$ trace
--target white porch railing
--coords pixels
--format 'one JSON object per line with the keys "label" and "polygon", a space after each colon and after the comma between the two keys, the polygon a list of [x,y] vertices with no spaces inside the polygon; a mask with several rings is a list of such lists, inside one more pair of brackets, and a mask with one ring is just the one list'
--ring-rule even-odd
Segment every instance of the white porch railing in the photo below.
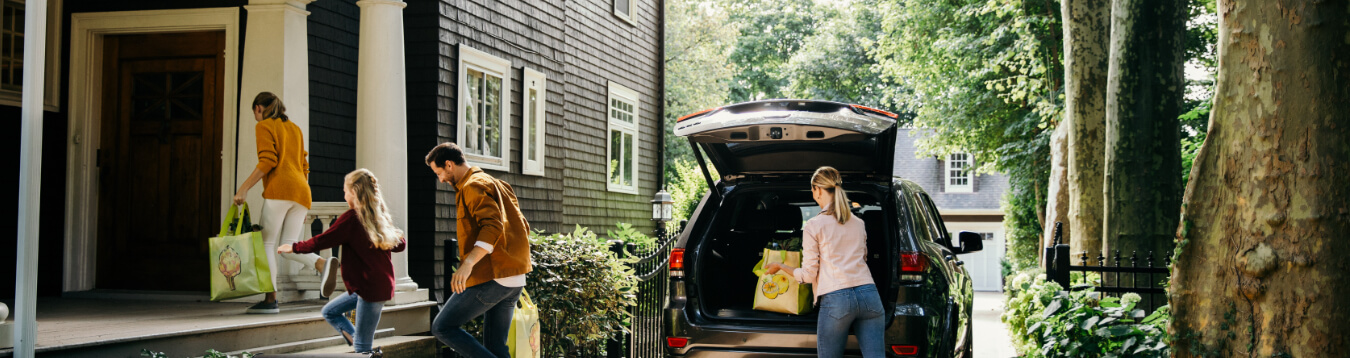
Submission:
{"label": "white porch railing", "polygon": [[[292,261],[283,259],[277,259],[279,273],[276,285],[279,301],[292,301],[319,298],[320,278],[317,272]],[[346,202],[313,202],[305,219],[304,226],[300,240],[306,240],[328,229],[337,218],[349,209]],[[334,254],[330,249],[322,251],[318,254],[326,259]],[[320,223],[320,231],[314,232],[312,228],[315,221]],[[342,292],[345,288],[341,283],[341,279],[339,275],[337,289]]]}

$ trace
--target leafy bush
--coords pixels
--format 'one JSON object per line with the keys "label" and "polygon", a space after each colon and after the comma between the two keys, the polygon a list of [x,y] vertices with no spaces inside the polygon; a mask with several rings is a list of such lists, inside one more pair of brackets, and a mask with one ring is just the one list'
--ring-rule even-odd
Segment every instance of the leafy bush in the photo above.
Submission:
{"label": "leafy bush", "polygon": [[[1128,293],[1119,298],[1109,297],[1098,300],[1096,293],[1090,290],[1074,292],[1063,291],[1057,283],[1046,281],[1045,275],[1035,271],[1024,271],[1009,282],[1006,310],[1002,318],[1008,326],[1016,348],[1023,357],[1168,357],[1171,353],[1166,328],[1170,319],[1170,309],[1167,305],[1146,316],[1144,310],[1135,308],[1140,299],[1140,295]],[[1091,280],[1095,278],[1078,276],[1078,280]]]}
{"label": "leafy bush", "polygon": [[697,163],[691,159],[678,159],[671,161],[675,176],[668,181],[667,190],[674,201],[672,213],[673,223],[688,219],[692,214],[700,200],[709,192],[707,181]]}
{"label": "leafy bush", "polygon": [[[606,239],[585,228],[578,226],[572,233],[544,235],[533,232],[530,239],[534,270],[527,278],[527,288],[540,313],[543,356],[555,357],[560,356],[603,356],[604,341],[627,331],[626,325],[630,315],[626,308],[635,304],[638,280],[631,268],[632,259],[616,257],[610,250]],[[619,232],[632,242],[639,242],[646,236],[620,224]]]}

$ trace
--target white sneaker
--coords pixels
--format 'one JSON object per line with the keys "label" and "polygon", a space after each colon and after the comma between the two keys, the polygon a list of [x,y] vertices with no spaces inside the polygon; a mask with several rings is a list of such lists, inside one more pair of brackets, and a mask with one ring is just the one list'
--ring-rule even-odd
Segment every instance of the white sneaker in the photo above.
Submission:
{"label": "white sneaker", "polygon": [[321,278],[320,282],[321,286],[321,296],[325,298],[330,298],[336,287],[337,276],[339,275],[340,263],[338,259],[334,257],[329,257],[326,261],[325,267],[321,273]]}

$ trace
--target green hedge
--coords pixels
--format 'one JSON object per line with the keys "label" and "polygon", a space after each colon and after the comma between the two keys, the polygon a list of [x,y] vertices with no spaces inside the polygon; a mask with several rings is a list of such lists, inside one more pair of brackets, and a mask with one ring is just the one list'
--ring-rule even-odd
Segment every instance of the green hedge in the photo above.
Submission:
{"label": "green hedge", "polygon": [[[1170,338],[1165,331],[1171,318],[1169,306],[1161,307],[1151,314],[1135,308],[1140,299],[1139,294],[1127,293],[1120,298],[1110,297],[1099,299],[1091,290],[1074,292],[1063,291],[1059,284],[1045,280],[1045,275],[1037,270],[1028,270],[1020,273],[1008,282],[1006,310],[1001,319],[1008,325],[1014,345],[1021,357],[1167,357],[1171,356]],[[1080,282],[1085,279],[1077,274],[1074,281]]]}

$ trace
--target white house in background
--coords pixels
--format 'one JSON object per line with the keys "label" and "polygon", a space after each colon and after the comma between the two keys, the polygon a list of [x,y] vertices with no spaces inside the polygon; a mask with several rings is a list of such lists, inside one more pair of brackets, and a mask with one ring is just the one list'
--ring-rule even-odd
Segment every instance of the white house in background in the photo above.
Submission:
{"label": "white house in background", "polygon": [[974,291],[1002,291],[1001,260],[1004,256],[1006,247],[1001,200],[1008,187],[1007,176],[999,174],[973,174],[967,170],[975,166],[971,155],[964,153],[956,153],[945,156],[918,155],[916,144],[926,133],[922,130],[901,128],[897,134],[894,171],[896,175],[910,180],[920,185],[932,198],[954,239],[957,232],[968,231],[982,234],[986,240],[983,251],[962,256],[973,281]]}

